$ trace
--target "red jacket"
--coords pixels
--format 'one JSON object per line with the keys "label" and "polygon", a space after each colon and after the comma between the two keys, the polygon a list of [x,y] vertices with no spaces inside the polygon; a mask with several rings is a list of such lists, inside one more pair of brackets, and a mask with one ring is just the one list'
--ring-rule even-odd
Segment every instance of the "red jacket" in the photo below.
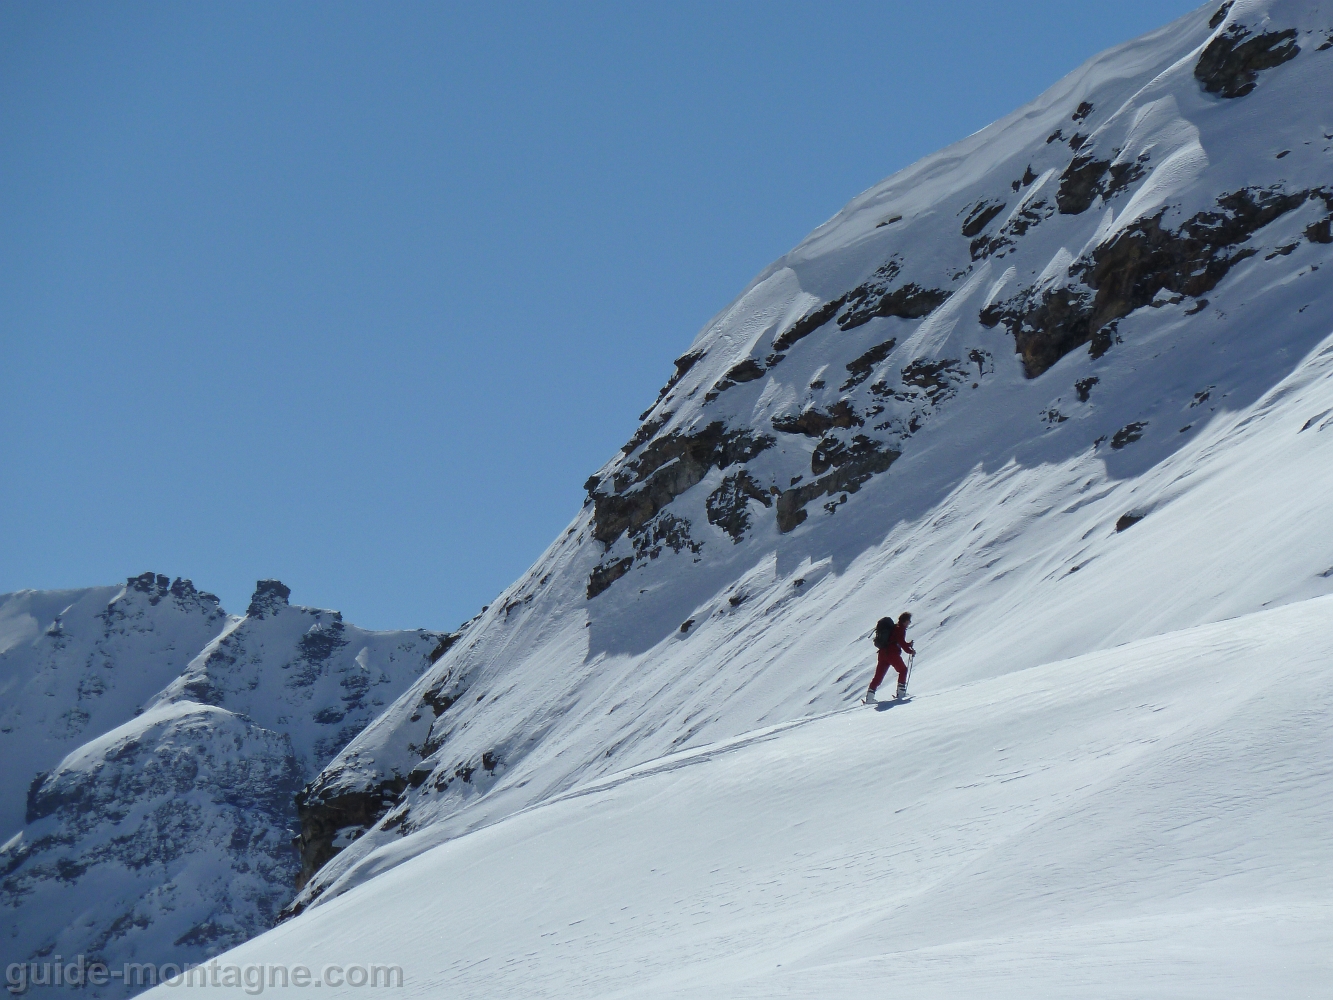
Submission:
{"label": "red jacket", "polygon": [[915,652],[913,645],[905,639],[905,628],[899,624],[895,622],[891,634],[891,644],[889,648],[891,652],[896,653],[901,649],[914,656]]}

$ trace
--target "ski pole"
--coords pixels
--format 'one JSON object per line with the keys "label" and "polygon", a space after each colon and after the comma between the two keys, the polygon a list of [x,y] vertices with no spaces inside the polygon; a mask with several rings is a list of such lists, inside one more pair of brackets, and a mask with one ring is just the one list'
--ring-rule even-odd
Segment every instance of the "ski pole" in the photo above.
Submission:
{"label": "ski pole", "polygon": [[906,687],[911,675],[914,664],[915,654],[910,654],[906,680],[905,679],[904,686]]}

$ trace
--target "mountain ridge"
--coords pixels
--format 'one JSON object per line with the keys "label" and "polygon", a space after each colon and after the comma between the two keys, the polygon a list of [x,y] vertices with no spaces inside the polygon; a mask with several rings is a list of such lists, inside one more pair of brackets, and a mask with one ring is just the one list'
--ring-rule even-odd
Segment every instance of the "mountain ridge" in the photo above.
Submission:
{"label": "mountain ridge", "polygon": [[[245,616],[227,616],[215,596],[197,591],[189,581],[146,573],[119,587],[0,595],[0,677],[4,678],[6,736],[28,752],[9,756],[8,784],[26,786],[17,804],[27,806],[0,847],[0,897],[7,915],[0,925],[15,959],[80,954],[115,967],[127,962],[201,961],[270,928],[294,891],[301,865],[293,846],[296,792],[403,687],[425,669],[442,636],[428,631],[370,632],[345,624],[340,613],[289,604],[290,589],[276,580],[259,580]],[[53,722],[44,706],[62,691],[72,691]],[[126,996],[128,981],[93,991],[102,996]]]}
{"label": "mountain ridge", "polygon": [[[1026,107],[871,188],[762,273],[696,337],[628,444],[589,480],[586,507],[548,550],[384,717],[354,741],[304,793],[304,815],[328,823],[321,802],[357,803],[351,843],[308,882],[289,913],[358,884],[414,854],[620,765],[838,704],[861,677],[848,640],[868,625],[818,630],[832,650],[849,650],[846,668],[782,677],[784,657],[759,627],[782,632],[852,569],[859,580],[918,610],[916,628],[945,677],[976,670],[962,654],[997,631],[970,590],[1004,606],[1022,607],[1007,584],[1045,543],[1038,518],[1068,508],[1087,525],[1031,584],[1051,590],[1097,569],[1098,529],[1127,540],[1144,513],[1166,508],[1169,474],[1197,478],[1230,425],[1256,419],[1269,392],[1315,361],[1333,315],[1326,273],[1333,129],[1311,96],[1329,87],[1328,17],[1308,3],[1251,1],[1201,10],[1092,60]],[[1008,644],[992,669],[1012,669],[1089,650],[1110,637],[1094,625],[1081,637],[1061,623],[1029,652]],[[1224,565],[1222,575],[1259,606],[1279,593],[1310,595],[1323,581],[1294,554],[1281,557],[1301,577],[1261,594]],[[1207,609],[1164,594],[1168,615],[1145,604],[1143,621],[1174,629],[1207,620]],[[1004,483],[1034,507],[1029,517],[993,513]],[[721,649],[757,674],[719,681]],[[867,623],[890,610],[846,593]],[[958,537],[951,523],[970,517],[977,535]],[[947,557],[925,530],[957,540]],[[911,545],[946,561],[932,566],[912,557]],[[656,695],[638,688],[637,674],[656,676]],[[692,682],[715,692],[712,702],[688,695]]]}

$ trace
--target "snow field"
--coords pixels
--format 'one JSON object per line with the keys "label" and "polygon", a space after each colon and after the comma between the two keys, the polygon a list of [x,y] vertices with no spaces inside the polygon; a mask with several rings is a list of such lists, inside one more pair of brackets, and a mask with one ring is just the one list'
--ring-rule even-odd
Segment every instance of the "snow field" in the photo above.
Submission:
{"label": "snow field", "polygon": [[395,996],[506,997],[881,997],[888,991],[911,997],[1124,997],[1319,996],[1333,977],[1333,768],[1328,764],[1333,701],[1325,670],[1333,652],[1333,598],[1320,598],[918,696],[879,711],[859,707],[679,754],[600,780],[423,854],[227,954],[224,963],[401,964],[407,981]]}

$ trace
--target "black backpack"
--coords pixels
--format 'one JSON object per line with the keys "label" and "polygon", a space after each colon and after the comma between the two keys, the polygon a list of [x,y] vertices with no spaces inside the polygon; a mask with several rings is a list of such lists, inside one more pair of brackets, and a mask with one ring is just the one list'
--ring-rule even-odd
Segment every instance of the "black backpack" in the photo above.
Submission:
{"label": "black backpack", "polygon": [[894,632],[896,626],[892,618],[884,617],[878,621],[874,635],[874,644],[877,649],[895,649]]}

